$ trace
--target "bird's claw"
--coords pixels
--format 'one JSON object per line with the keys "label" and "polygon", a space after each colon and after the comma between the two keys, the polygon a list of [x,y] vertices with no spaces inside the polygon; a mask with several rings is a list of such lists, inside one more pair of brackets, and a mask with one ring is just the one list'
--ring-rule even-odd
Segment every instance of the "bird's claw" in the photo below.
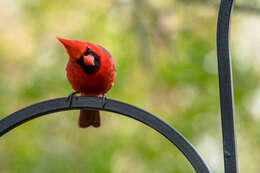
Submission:
{"label": "bird's claw", "polygon": [[69,106],[71,109],[73,97],[80,92],[76,92],[76,91],[72,93],[67,97],[66,101],[69,102]]}
{"label": "bird's claw", "polygon": [[102,96],[102,108],[104,109],[107,99],[107,97],[104,93]]}

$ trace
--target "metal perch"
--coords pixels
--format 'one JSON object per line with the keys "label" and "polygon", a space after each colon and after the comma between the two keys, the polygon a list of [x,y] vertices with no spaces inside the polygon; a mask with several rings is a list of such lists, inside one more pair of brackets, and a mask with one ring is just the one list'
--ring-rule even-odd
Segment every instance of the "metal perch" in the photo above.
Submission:
{"label": "metal perch", "polygon": [[50,100],[35,104],[20,110],[6,117],[0,121],[0,137],[6,133],[16,127],[28,121],[41,116],[52,113],[62,111],[77,109],[94,109],[107,111],[116,113],[121,114],[126,116],[137,120],[145,124],[159,132],[175,145],[185,156],[190,162],[196,171],[200,173],[211,173],[208,167],[194,147],[179,133],[173,128],[166,123],[155,116],[141,109],[131,105],[111,99],[107,99],[105,106],[103,107],[101,98],[91,97],[79,97],[75,97],[70,108],[68,101],[67,103],[66,98],[61,98]]}

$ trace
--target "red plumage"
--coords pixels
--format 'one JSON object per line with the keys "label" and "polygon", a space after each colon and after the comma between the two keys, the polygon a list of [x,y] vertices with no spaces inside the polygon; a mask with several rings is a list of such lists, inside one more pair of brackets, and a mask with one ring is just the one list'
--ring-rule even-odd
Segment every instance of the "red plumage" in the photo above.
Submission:
{"label": "red plumage", "polygon": [[[113,86],[116,75],[116,70],[114,60],[113,58],[107,50],[101,46],[88,42],[76,40],[70,40],[57,37],[57,38],[64,46],[66,50],[69,55],[69,60],[66,67],[67,75],[68,80],[74,90],[79,93],[83,96],[97,96],[102,95],[108,92]],[[99,111],[93,110],[81,110],[79,120],[79,127],[87,127],[91,125],[95,127],[100,126],[100,115]]]}

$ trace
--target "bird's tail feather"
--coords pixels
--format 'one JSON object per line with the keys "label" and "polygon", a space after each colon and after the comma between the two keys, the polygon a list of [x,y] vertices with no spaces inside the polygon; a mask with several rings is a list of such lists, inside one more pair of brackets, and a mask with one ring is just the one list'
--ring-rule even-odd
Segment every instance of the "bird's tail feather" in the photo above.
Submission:
{"label": "bird's tail feather", "polygon": [[99,127],[101,124],[101,122],[100,111],[96,110],[80,110],[79,118],[78,122],[78,126],[81,128],[85,128],[91,126],[95,127]]}

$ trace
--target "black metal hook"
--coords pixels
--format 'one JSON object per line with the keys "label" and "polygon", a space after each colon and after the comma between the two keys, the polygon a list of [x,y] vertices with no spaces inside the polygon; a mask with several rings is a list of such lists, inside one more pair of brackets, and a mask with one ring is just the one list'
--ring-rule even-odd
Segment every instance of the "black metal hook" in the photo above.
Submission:
{"label": "black metal hook", "polygon": [[46,101],[42,102],[29,106],[14,113],[6,117],[0,121],[0,136],[4,135],[4,134],[18,126],[28,121],[41,116],[44,115],[60,111],[64,111],[74,109],[95,109],[113,112],[127,116],[143,123],[154,129],[167,138],[172,143],[182,152],[192,165],[196,172],[201,173],[209,173],[211,172],[207,165],[200,155],[192,145],[176,130],[163,121],[158,118],[150,113],[131,105],[118,101],[110,99],[106,99],[106,103],[103,107],[102,99],[94,97],[84,97],[74,97],[74,99],[71,106],[69,107],[67,102],[67,98],[59,98]]}

